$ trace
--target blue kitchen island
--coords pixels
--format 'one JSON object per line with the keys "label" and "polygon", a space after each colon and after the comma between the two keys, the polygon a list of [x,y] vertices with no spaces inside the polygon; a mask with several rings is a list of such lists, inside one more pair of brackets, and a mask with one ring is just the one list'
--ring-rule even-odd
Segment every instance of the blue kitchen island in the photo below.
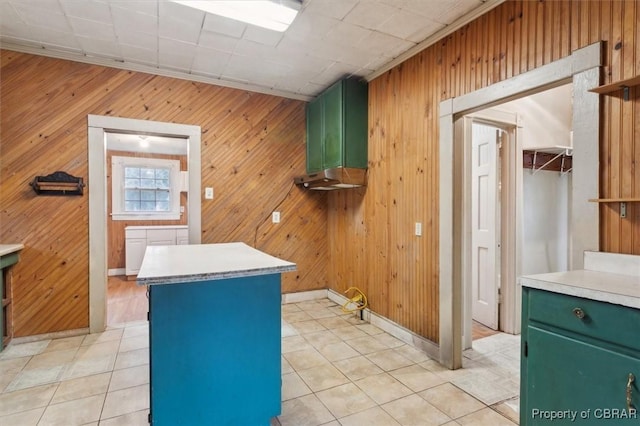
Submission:
{"label": "blue kitchen island", "polygon": [[281,413],[281,273],[295,270],[296,264],[270,256],[243,243],[161,246],[148,246],[136,281],[140,285],[147,285],[149,290],[150,386],[150,423],[154,425],[269,425],[271,419]]}

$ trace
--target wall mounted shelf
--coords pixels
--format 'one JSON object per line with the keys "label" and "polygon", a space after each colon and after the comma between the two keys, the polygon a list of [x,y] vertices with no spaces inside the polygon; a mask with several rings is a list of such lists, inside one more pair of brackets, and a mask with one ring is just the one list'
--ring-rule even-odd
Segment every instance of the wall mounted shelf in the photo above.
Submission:
{"label": "wall mounted shelf", "polygon": [[620,218],[626,218],[626,204],[630,202],[640,202],[640,198],[634,197],[628,197],[624,198],[607,198],[589,199],[588,202],[607,203],[620,203]]}
{"label": "wall mounted shelf", "polygon": [[590,90],[591,92],[608,95],[612,94],[614,92],[621,90],[623,91],[623,99],[628,102],[629,98],[629,88],[640,85],[640,75],[634,77],[612,83],[605,85],[600,86]]}
{"label": "wall mounted shelf", "polygon": [[624,198],[606,198],[590,199],[587,201],[592,202],[605,203],[626,202],[640,202],[640,198],[637,198],[628,197]]}
{"label": "wall mounted shelf", "polygon": [[34,191],[39,195],[83,195],[83,189],[85,185],[82,177],[75,177],[63,171],[58,171],[46,176],[36,176],[30,184]]}

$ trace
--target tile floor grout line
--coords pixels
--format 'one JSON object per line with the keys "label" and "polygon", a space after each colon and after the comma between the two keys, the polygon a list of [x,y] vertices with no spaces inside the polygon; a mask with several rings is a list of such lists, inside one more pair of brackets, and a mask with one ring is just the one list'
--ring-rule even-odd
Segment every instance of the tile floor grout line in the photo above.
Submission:
{"label": "tile floor grout line", "polygon": [[[508,401],[517,401],[519,391],[514,392],[513,385],[519,381],[519,372],[507,358],[512,358],[514,363],[518,363],[518,356],[519,337],[512,338],[507,335],[498,335],[492,339],[494,335],[483,338],[471,349],[465,353],[465,368],[457,371],[443,370],[437,367],[437,362],[428,356],[422,357],[409,351],[411,345],[368,323],[359,322],[348,315],[340,315],[335,310],[336,304],[326,300],[293,304],[299,313],[291,322],[285,319],[287,312],[295,308],[282,309],[282,329],[296,334],[282,336],[282,347],[286,338],[298,338],[289,341],[289,349],[298,347],[295,351],[281,352],[281,360],[289,365],[283,375],[293,373],[302,386],[309,392],[283,401],[282,413],[272,420],[272,426],[295,424],[296,412],[291,410],[311,401],[320,409],[325,410],[314,415],[318,420],[316,424],[332,423],[341,424],[351,423],[372,415],[370,410],[379,409],[378,413],[400,422],[400,416],[410,416],[411,409],[402,400],[409,398],[419,398],[435,410],[431,415],[444,416],[454,422],[467,416],[485,417],[496,419],[504,419],[507,424],[516,424],[517,408],[515,404],[507,404]],[[144,426],[149,408],[139,409],[140,405],[131,408],[132,412],[119,413],[107,419],[102,418],[114,379],[114,372],[131,368],[149,368],[148,362],[139,364],[139,353],[120,364],[120,368],[116,370],[117,361],[122,352],[125,336],[129,339],[139,339],[127,341],[129,351],[148,350],[148,342],[140,349],[142,335],[148,335],[148,322],[136,321],[131,323],[119,324],[118,328],[108,328],[105,332],[114,331],[117,335],[117,344],[111,344],[111,348],[115,347],[114,359],[108,371],[97,372],[75,378],[84,378],[109,372],[105,393],[100,393],[101,403],[98,422],[113,419],[129,419],[136,418]],[[330,400],[340,393],[331,391],[346,385],[350,385],[369,401],[366,405],[373,404],[368,409],[360,406],[347,408],[344,413],[331,411],[331,406],[336,410],[341,405],[334,405]],[[470,398],[475,404],[455,417],[449,415],[442,407],[449,406],[434,402],[439,392],[448,392],[448,388],[455,389],[463,398]],[[306,350],[313,352],[323,362],[319,365],[309,366],[296,369],[288,360],[288,355]],[[323,377],[318,375],[318,382],[314,382],[313,373],[299,374],[322,366],[335,370],[337,381],[344,382],[321,389]],[[74,360],[83,347],[90,348],[113,340],[109,334],[106,340],[101,340],[99,336],[90,338],[86,335],[75,349]],[[402,376],[402,369],[409,369],[406,374],[419,374],[428,373],[435,381],[422,389],[422,384],[414,378],[415,387],[410,384],[410,377]],[[55,384],[53,391],[42,410],[36,422],[42,421],[49,408],[58,404],[51,404],[64,380],[59,379],[49,384]],[[377,395],[383,395],[376,400],[373,396],[377,390],[367,387],[368,392],[362,387],[368,378],[378,376],[388,378],[390,382],[382,381]],[[43,354],[51,343],[59,339],[48,340],[46,346],[40,348],[36,347],[38,354],[31,354],[15,375],[12,381],[21,373],[36,355]],[[127,386],[116,391],[121,391],[139,386],[148,386],[149,377],[142,380],[122,381]],[[351,326],[360,336],[355,338],[346,331],[341,334],[338,330]],[[398,394],[385,392],[386,383],[391,383],[399,389]],[[482,401],[509,395],[490,404]],[[13,392],[5,392],[8,385],[0,391],[0,397]],[[313,397],[305,402],[295,403],[301,398]],[[364,342],[373,342],[370,347],[363,349]],[[65,350],[61,343],[58,349],[49,353]],[[490,378],[489,389],[482,386]],[[291,395],[296,395],[300,391],[293,388]],[[139,381],[147,381],[141,385],[130,384]],[[360,368],[366,368],[362,373],[355,373]],[[307,323],[296,328],[295,323]],[[314,384],[318,390],[314,391],[310,385]],[[368,365],[376,369],[367,371]],[[31,409],[27,408],[19,413],[25,413]],[[80,396],[66,402],[86,397]],[[106,346],[101,346],[108,351],[112,350]],[[333,420],[322,421],[330,416]],[[493,381],[497,388],[491,388]],[[420,395],[429,390],[429,394]],[[340,421],[350,417],[346,422]],[[298,386],[293,380],[292,385]]]}

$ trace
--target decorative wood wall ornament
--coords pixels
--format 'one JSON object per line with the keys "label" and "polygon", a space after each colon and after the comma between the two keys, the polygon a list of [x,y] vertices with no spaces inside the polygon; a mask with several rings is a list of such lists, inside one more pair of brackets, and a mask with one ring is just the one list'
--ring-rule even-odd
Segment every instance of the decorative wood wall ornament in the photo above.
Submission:
{"label": "decorative wood wall ornament", "polygon": [[75,177],[63,171],[58,171],[46,176],[36,176],[30,185],[38,195],[83,195],[83,189],[85,185],[82,177]]}

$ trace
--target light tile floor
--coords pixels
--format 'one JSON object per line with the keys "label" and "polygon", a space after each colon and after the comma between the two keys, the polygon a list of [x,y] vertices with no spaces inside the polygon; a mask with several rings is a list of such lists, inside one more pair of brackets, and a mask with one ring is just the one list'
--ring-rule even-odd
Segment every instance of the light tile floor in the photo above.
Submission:
{"label": "light tile floor", "polygon": [[[350,314],[345,315],[338,305],[327,299],[282,305],[282,413],[271,425],[337,425],[410,425],[417,426],[440,425],[517,425],[519,369],[519,337],[497,334],[474,341],[474,349],[464,352],[464,369],[449,371],[420,351]],[[0,354],[0,423],[4,426],[53,425],[146,425],[149,406],[148,326],[145,321],[110,328],[104,333],[11,345]]]}

